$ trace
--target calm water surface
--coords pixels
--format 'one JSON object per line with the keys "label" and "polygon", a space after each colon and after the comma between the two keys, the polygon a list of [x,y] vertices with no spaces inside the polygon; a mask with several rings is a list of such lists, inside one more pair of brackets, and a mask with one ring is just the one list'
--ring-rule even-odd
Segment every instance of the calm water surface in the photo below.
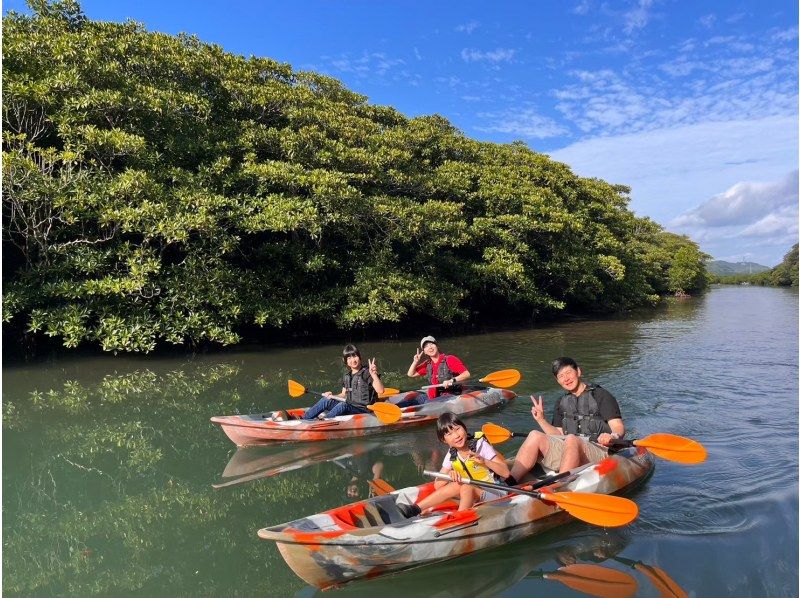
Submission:
{"label": "calm water surface", "polygon": [[[339,345],[243,351],[184,359],[171,358],[65,357],[43,363],[3,367],[3,586],[7,595],[308,596],[316,594],[285,565],[274,545],[256,538],[256,530],[365,497],[373,469],[397,488],[422,482],[421,468],[438,468],[443,454],[431,428],[349,442],[284,445],[238,451],[208,420],[211,415],[307,404],[286,395],[286,378],[293,377],[312,389],[333,389],[339,379]],[[577,561],[629,572],[641,596],[661,595],[646,566],[658,567],[691,596],[797,596],[798,584],[798,294],[792,290],[720,286],[703,297],[679,302],[646,314],[441,340],[443,350],[459,354],[476,377],[510,366],[521,370],[520,398],[503,411],[468,420],[476,430],[487,419],[517,430],[533,428],[528,394],[543,392],[550,412],[559,392],[547,366],[556,355],[575,355],[589,378],[611,390],[619,401],[632,438],[662,431],[694,437],[709,449],[708,462],[691,467],[659,460],[653,478],[631,497],[640,505],[640,518],[623,530],[607,531],[577,522],[517,544],[374,581],[354,583],[327,595],[440,596],[576,596],[584,594],[542,574]],[[377,356],[387,386],[409,387],[403,375],[415,350],[416,339],[361,345],[365,356]],[[518,446],[516,439],[498,447],[509,456]]]}

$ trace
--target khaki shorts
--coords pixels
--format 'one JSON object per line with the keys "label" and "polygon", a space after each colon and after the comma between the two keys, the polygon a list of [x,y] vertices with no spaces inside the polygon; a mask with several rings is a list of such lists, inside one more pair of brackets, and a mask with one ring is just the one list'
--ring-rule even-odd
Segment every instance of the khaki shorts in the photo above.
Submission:
{"label": "khaki shorts", "polygon": [[[542,459],[542,465],[550,470],[559,471],[565,445],[565,436],[552,435],[548,435],[549,447],[547,454]],[[585,446],[585,451],[591,463],[597,462],[608,456],[608,449],[585,438],[581,438]]]}

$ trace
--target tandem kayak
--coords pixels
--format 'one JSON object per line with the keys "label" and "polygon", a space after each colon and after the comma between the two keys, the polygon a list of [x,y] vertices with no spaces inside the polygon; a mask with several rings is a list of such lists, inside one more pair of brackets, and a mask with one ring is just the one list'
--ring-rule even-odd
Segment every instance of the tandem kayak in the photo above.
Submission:
{"label": "tandem kayak", "polygon": [[[326,419],[304,420],[300,419],[279,420],[280,412],[276,411],[257,414],[222,416],[212,417],[210,421],[221,426],[226,435],[238,446],[244,446],[273,441],[316,441],[357,437],[431,423],[442,413],[449,412],[462,416],[477,414],[495,408],[503,408],[518,395],[508,390],[495,388],[467,388],[461,395],[445,395],[418,405],[402,408],[402,417],[394,423],[386,424],[370,413],[345,415]],[[425,397],[424,393],[413,391],[391,396],[391,403],[398,403],[407,399]],[[305,411],[305,407],[286,411],[291,417],[300,418]]]}
{"label": "tandem kayak", "polygon": [[[322,589],[333,587],[358,579],[375,577],[438,562],[520,540],[572,520],[572,516],[552,502],[515,493],[476,505],[470,510],[458,511],[455,503],[442,505],[429,514],[407,518],[397,504],[416,502],[434,491],[430,482],[361,501],[297,520],[259,530],[258,537],[275,542],[282,556],[292,570],[307,583]],[[654,466],[653,456],[645,449],[630,447],[596,463],[580,467],[543,488],[550,493],[567,492],[614,494],[626,493],[645,481],[652,473]]]}

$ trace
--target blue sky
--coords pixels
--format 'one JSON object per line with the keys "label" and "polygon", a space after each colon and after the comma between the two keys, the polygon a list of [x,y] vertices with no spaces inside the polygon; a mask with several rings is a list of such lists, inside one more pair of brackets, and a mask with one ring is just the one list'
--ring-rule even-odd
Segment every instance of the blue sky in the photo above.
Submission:
{"label": "blue sky", "polygon": [[[235,53],[270,57],[299,69],[327,73],[378,104],[390,104],[409,116],[439,113],[472,138],[498,142],[518,140],[571,166],[576,173],[632,186],[631,207],[638,215],[651,217],[671,231],[687,234],[714,257],[731,261],[747,260],[776,265],[798,236],[798,6],[796,1],[693,1],[662,0],[514,2],[308,1],[298,2],[95,0],[81,3],[89,19],[120,21],[131,19],[144,23],[149,30],[190,33]],[[26,10],[23,1],[5,1],[4,10]]]}

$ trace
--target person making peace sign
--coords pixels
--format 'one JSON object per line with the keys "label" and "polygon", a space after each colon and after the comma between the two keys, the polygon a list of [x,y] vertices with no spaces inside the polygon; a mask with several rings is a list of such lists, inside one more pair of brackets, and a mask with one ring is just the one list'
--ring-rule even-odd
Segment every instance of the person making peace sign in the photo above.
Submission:
{"label": "person making peace sign", "polygon": [[363,365],[360,351],[353,344],[349,344],[344,347],[342,358],[344,364],[348,369],[343,376],[343,388],[337,396],[329,392],[324,393],[324,397],[306,411],[301,419],[308,420],[315,419],[324,412],[327,419],[341,415],[361,413],[369,413],[367,406],[379,400],[378,395],[384,391],[384,386],[380,378],[374,358],[369,360],[367,365]]}

